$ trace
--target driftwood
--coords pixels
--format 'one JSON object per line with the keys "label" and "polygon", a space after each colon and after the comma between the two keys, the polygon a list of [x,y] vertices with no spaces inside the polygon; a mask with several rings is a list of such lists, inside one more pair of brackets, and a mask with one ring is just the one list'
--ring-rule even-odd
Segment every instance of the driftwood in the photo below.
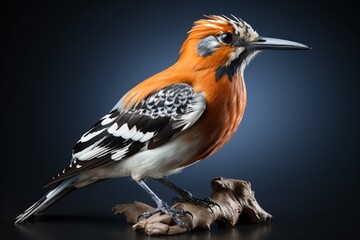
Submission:
{"label": "driftwood", "polygon": [[200,228],[210,230],[211,224],[215,222],[221,226],[233,227],[238,221],[252,223],[258,223],[271,220],[272,216],[260,207],[255,198],[254,191],[252,191],[250,182],[241,180],[218,177],[212,179],[211,184],[212,194],[208,197],[216,204],[210,209],[204,206],[194,204],[189,202],[177,203],[173,207],[182,209],[191,213],[183,216],[179,216],[186,225],[188,230],[176,224],[169,215],[158,213],[146,219],[141,217],[141,213],[153,210],[155,208],[140,202],[136,202],[125,204],[118,204],[113,209],[114,214],[120,214],[125,216],[129,224],[134,224],[132,227],[135,231],[149,235],[173,235],[186,232],[196,228]]}

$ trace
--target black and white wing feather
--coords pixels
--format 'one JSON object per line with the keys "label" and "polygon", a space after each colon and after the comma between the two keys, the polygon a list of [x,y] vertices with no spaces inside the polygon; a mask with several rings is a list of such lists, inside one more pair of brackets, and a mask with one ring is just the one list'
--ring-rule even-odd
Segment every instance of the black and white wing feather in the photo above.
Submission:
{"label": "black and white wing feather", "polygon": [[142,151],[155,148],[162,145],[172,139],[176,134],[185,130],[192,126],[200,117],[206,108],[206,101],[202,93],[195,93],[191,86],[187,84],[180,83],[168,86],[155,92],[142,101],[138,106],[128,109],[124,109],[121,104],[117,104],[115,108],[96,123],[89,131],[84,134],[74,147],[71,164],[50,181],[48,185],[76,175],[81,172],[118,161]]}

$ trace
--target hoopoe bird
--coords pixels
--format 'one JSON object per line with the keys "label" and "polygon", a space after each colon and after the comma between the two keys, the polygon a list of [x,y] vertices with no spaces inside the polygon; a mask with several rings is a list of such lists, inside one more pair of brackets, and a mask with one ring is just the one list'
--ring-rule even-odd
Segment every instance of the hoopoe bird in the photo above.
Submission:
{"label": "hoopoe bird", "polygon": [[166,176],[176,173],[190,165],[207,158],[220,149],[231,137],[237,129],[243,116],[246,104],[246,89],[243,75],[245,67],[259,51],[267,49],[285,49],[306,50],[308,46],[295,42],[278,39],[262,37],[248,24],[240,18],[212,15],[195,22],[180,50],[180,57],[174,65],[140,83],[123,96],[110,112],[102,118],[81,137],[74,147],[70,164],[45,185],[52,189],[23,213],[16,218],[16,223],[23,222],[32,216],[40,213],[66,194],[73,190],[87,186],[103,179],[129,176],[152,197],[157,206],[156,210],[142,214],[145,218],[157,212],[169,214],[176,223],[185,227],[178,214],[184,214],[184,210],[172,208],[155,194],[143,181],[148,178],[155,179],[179,193],[179,199],[209,206],[214,203],[209,199],[198,199],[190,193],[167,180]]}

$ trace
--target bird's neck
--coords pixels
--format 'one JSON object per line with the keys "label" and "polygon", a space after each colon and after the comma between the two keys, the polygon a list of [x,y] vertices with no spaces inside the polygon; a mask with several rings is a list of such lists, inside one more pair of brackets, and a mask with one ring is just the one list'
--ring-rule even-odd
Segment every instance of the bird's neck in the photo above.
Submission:
{"label": "bird's neck", "polygon": [[225,66],[197,64],[193,61],[185,61],[184,58],[180,58],[178,62],[168,69],[164,71],[165,75],[173,73],[181,73],[183,79],[189,80],[189,84],[193,86],[195,92],[202,92],[210,105],[219,107],[220,108],[226,108],[226,103],[236,98],[238,102],[246,102],[246,90],[243,75],[243,69],[246,59],[245,55],[241,55],[229,64]]}

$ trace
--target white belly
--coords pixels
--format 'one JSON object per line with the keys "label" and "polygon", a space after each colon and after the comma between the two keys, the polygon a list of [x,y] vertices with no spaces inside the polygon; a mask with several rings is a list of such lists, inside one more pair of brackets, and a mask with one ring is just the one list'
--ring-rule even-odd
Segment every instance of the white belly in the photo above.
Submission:
{"label": "white belly", "polygon": [[101,179],[131,176],[136,181],[140,180],[147,177],[154,178],[161,178],[161,177],[179,172],[184,167],[180,167],[182,163],[190,160],[196,152],[200,139],[193,139],[191,143],[185,142],[185,138],[181,135],[163,145],[154,149],[141,151],[127,158],[123,159],[116,163],[85,172],[79,178],[89,181],[96,181]]}

